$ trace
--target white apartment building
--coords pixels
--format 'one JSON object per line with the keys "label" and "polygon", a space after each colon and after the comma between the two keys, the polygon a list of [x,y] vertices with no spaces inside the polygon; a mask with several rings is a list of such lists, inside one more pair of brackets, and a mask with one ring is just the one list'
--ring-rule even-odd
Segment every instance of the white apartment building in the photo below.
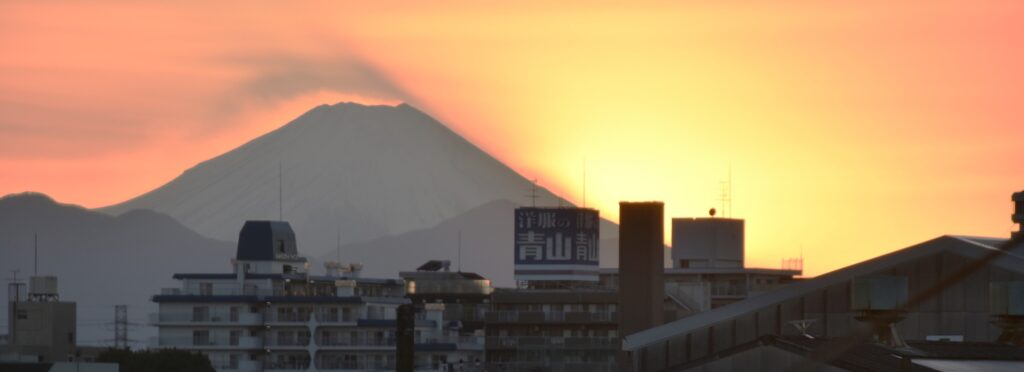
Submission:
{"label": "white apartment building", "polygon": [[[372,279],[359,277],[360,265],[341,265],[335,262],[326,263],[326,275],[313,275],[305,258],[298,255],[294,233],[286,221],[247,221],[240,233],[236,257],[232,262],[234,273],[212,274],[175,273],[174,278],[181,281],[181,287],[164,289],[152,299],[159,305],[159,312],[151,315],[151,324],[158,327],[158,336],[151,340],[150,347],[194,350],[207,354],[217,371],[363,371],[395,369],[396,307],[409,301],[405,296],[405,283],[400,279]],[[444,320],[445,304],[426,304],[423,311],[416,315],[416,370],[475,370],[475,362],[483,359],[483,337],[460,332],[460,323]]]}

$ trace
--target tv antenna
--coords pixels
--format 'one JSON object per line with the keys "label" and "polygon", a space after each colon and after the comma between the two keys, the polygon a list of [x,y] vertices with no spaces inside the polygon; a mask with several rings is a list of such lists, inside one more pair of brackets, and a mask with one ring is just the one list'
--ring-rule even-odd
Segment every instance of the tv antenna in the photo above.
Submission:
{"label": "tv antenna", "polygon": [[531,199],[531,205],[532,207],[536,207],[536,201],[539,197],[538,192],[539,188],[538,185],[538,181],[535,177],[532,181],[530,194],[526,196]]}
{"label": "tv antenna", "polygon": [[731,217],[732,199],[732,188],[731,165],[730,165],[727,179],[720,182],[720,189],[719,200],[721,204],[721,209],[723,217],[727,218]]}
{"label": "tv antenna", "polygon": [[800,332],[803,337],[810,339],[814,339],[814,337],[808,333],[810,328],[818,319],[800,319],[788,322],[793,326]]}
{"label": "tv antenna", "polygon": [[278,177],[279,181],[279,221],[284,221],[283,216],[283,162],[279,159],[279,173]]}
{"label": "tv antenna", "polygon": [[583,160],[582,189],[582,207],[586,209],[586,193],[587,171],[586,156]]}
{"label": "tv antenna", "polygon": [[457,248],[458,246],[457,261],[457,271],[461,273],[461,262],[462,240],[462,230],[458,230],[458,241]]}
{"label": "tv antenna", "polygon": [[338,227],[337,232],[337,236],[336,245],[337,243],[336,250],[336,258],[338,263],[340,264],[341,262],[341,248],[340,231],[340,227]]}

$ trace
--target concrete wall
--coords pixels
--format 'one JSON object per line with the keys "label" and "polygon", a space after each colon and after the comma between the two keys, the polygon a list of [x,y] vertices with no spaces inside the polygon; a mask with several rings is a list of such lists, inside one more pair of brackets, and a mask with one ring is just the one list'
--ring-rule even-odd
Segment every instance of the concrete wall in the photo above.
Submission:
{"label": "concrete wall", "polygon": [[9,307],[12,327],[9,338],[10,347],[15,350],[19,348],[34,349],[38,348],[43,362],[64,361],[73,350],[77,341],[76,325],[76,304],[72,302],[9,302]]}

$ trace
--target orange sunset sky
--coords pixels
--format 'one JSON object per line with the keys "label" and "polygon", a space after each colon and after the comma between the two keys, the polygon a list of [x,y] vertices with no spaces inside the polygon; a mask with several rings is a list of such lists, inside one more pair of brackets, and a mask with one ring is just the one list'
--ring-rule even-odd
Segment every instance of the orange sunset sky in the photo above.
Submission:
{"label": "orange sunset sky", "polygon": [[815,275],[943,234],[1010,236],[1010,193],[1024,189],[1024,2],[1018,1],[817,1],[535,2],[26,2],[0,2],[0,194],[37,190],[64,202],[96,208],[125,200],[162,185],[190,167],[275,128],[316,105],[344,101],[387,103],[407,102],[427,112],[513,168],[571,200],[581,201],[584,162],[587,170],[587,202],[615,221],[620,200],[664,200],[667,216],[704,216],[717,202],[721,181],[733,175],[733,216],[747,219],[747,265],[777,267],[781,258],[804,254],[807,274]]}

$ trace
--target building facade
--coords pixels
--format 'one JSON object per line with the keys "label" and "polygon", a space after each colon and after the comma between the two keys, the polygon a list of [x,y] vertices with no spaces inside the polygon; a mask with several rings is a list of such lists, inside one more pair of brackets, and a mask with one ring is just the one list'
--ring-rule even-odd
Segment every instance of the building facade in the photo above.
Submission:
{"label": "building facade", "polygon": [[[359,277],[360,266],[327,263],[325,275],[313,275],[305,258],[298,255],[294,233],[286,222],[270,221],[247,221],[241,232],[232,274],[175,274],[181,287],[165,289],[152,298],[159,306],[159,312],[151,316],[151,323],[158,328],[158,336],[150,342],[152,347],[185,349],[205,353],[218,371],[327,371],[395,369],[395,336],[397,307],[410,301],[405,295],[405,285],[401,279],[372,279]],[[418,370],[442,370],[442,361],[481,359],[483,341],[459,336],[459,329],[444,322],[444,305],[429,307],[416,318],[416,365]]]}

